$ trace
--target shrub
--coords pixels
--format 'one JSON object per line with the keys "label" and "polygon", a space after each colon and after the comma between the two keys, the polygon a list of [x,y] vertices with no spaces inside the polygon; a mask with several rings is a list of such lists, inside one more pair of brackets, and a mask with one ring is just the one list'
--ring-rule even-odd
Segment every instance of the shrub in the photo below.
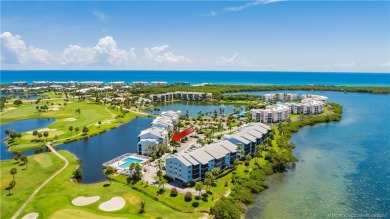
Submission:
{"label": "shrub", "polygon": [[188,192],[186,193],[184,198],[186,202],[188,202],[192,200],[192,193],[190,192]]}
{"label": "shrub", "polygon": [[176,188],[174,186],[171,190],[170,196],[172,197],[176,197],[178,194],[178,192]]}
{"label": "shrub", "polygon": [[195,208],[199,206],[199,202],[196,201],[192,203],[192,206]]}

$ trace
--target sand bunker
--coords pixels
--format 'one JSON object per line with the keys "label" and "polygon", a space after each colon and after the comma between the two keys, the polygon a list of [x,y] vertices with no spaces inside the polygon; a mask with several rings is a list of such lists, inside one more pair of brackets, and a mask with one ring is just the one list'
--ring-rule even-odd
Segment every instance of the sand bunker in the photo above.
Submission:
{"label": "sand bunker", "polygon": [[34,212],[32,212],[27,214],[21,219],[34,219],[38,218],[39,214],[40,213]]}
{"label": "sand bunker", "polygon": [[103,210],[104,211],[114,211],[122,209],[125,205],[126,202],[125,201],[122,197],[114,197],[108,201],[104,202],[99,205],[99,209]]}
{"label": "sand bunker", "polygon": [[78,197],[72,200],[72,204],[76,206],[85,206],[93,203],[99,200],[100,198],[100,196],[87,197],[81,196],[79,197]]}
{"label": "sand bunker", "polygon": [[72,118],[66,118],[68,119],[64,119],[64,121],[76,121],[78,119]]}
{"label": "sand bunker", "polygon": [[17,109],[14,107],[10,107],[3,110],[5,112]]}
{"label": "sand bunker", "polygon": [[42,132],[49,131],[47,132],[53,131],[57,131],[57,129],[43,128],[44,129],[39,129],[38,132]]}
{"label": "sand bunker", "polygon": [[52,110],[55,111],[59,110],[59,107],[53,107]]}

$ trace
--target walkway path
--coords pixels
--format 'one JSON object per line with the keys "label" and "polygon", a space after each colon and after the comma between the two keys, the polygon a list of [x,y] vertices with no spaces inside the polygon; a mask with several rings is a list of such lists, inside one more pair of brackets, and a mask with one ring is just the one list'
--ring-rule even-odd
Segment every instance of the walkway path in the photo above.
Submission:
{"label": "walkway path", "polygon": [[25,202],[13,216],[12,219],[16,219],[19,215],[24,209],[27,205],[41,189],[55,177],[68,167],[69,163],[67,159],[58,153],[50,144],[50,141],[46,146],[57,156],[61,159],[65,161],[65,165],[58,171],[55,173],[43,183],[35,190]]}

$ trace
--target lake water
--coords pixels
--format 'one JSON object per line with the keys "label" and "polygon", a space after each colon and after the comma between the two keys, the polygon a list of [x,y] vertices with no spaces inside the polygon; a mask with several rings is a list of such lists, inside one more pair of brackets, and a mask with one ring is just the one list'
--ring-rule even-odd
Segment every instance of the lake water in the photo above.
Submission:
{"label": "lake water", "polygon": [[[382,214],[387,213],[388,218],[390,214],[390,108],[390,95],[378,95],[358,93],[326,92],[313,92],[316,94],[328,96],[330,101],[339,103],[343,105],[343,119],[339,122],[302,128],[298,133],[294,134],[291,141],[295,144],[294,154],[300,159],[295,169],[285,174],[276,175],[270,178],[270,188],[257,197],[255,203],[246,213],[246,218],[252,219],[263,218],[267,219],[282,218],[326,218],[332,214]],[[270,92],[249,92],[253,94],[262,95]],[[304,92],[289,91],[293,93],[308,93]]]}
{"label": "lake water", "polygon": [[163,111],[173,110],[175,111],[179,110],[181,111],[181,115],[185,115],[187,110],[189,114],[189,116],[193,117],[198,116],[198,112],[200,111],[204,114],[207,112],[211,113],[212,116],[213,114],[215,109],[216,110],[218,114],[222,108],[224,110],[224,114],[228,114],[233,112],[234,108],[239,106],[229,105],[214,105],[196,102],[197,101],[184,101],[182,102],[168,102],[156,104],[154,104],[155,108],[159,108],[161,110],[159,111],[153,111],[153,107],[152,109],[146,111],[146,112],[155,114],[159,114]]}
{"label": "lake water", "polygon": [[141,117],[120,126],[113,130],[110,130],[100,135],[91,137],[87,140],[83,140],[59,146],[60,150],[66,150],[76,155],[82,162],[81,168],[83,169],[83,183],[93,183],[102,181],[106,179],[105,175],[102,170],[102,164],[107,161],[126,153],[135,153],[137,149],[138,137],[139,133],[144,129],[149,128],[153,118]]}
{"label": "lake water", "polygon": [[[56,121],[55,119],[30,119],[28,120],[23,120],[6,124],[0,125],[1,147],[0,151],[1,153],[1,160],[8,159],[12,159],[14,155],[7,150],[7,146],[4,141],[4,140],[7,136],[6,137],[5,130],[7,129],[14,130],[17,132],[23,132],[30,131],[46,127],[47,126]],[[25,155],[31,155],[35,153],[34,150],[29,150],[24,152]]]}

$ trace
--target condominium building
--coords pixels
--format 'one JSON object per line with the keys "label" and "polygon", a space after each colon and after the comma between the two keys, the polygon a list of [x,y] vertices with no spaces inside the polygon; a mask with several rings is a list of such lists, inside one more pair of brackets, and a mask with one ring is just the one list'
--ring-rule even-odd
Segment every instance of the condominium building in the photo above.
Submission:
{"label": "condominium building", "polygon": [[285,101],[291,101],[297,99],[297,94],[285,93],[269,93],[271,94],[266,94],[264,95],[265,101],[269,102],[274,100]]}
{"label": "condominium building", "polygon": [[238,144],[245,150],[245,154],[253,153],[257,144],[261,144],[264,139],[268,134],[270,130],[270,127],[261,123],[248,123],[250,124],[243,125],[238,132],[233,135],[225,135],[223,139],[214,143],[207,145],[203,147],[187,151],[183,153],[170,155],[165,161],[166,174],[170,177],[179,182],[186,183],[200,180],[204,178],[206,172],[210,171],[214,168],[219,168],[223,170],[232,166],[234,162],[238,157],[239,152],[238,149]]}
{"label": "condominium building", "polygon": [[291,109],[288,105],[284,104],[279,104],[275,105],[268,106],[264,109],[251,109],[250,111],[252,118],[252,120],[259,122],[263,122],[268,123],[284,121],[290,117]]}
{"label": "condominium building", "polygon": [[28,86],[28,83],[25,81],[18,81],[16,82],[12,82],[12,85],[16,87],[24,87]]}
{"label": "condominium building", "polygon": [[179,121],[181,113],[180,111],[175,111],[171,110],[169,111],[165,111],[160,114],[157,118],[153,120],[151,124],[151,128],[146,129],[142,131],[138,136],[137,153],[141,155],[144,154],[149,154],[153,152],[153,151],[146,149],[151,145],[155,145],[162,144],[168,146],[169,139],[168,134],[169,131],[173,131],[175,127]]}
{"label": "condominium building", "polygon": [[132,82],[132,86],[137,87],[139,87],[148,86],[148,82],[140,81],[134,81],[136,82]]}
{"label": "condominium building", "polygon": [[103,86],[104,84],[104,82],[102,81],[83,81],[82,83],[81,81],[79,85],[82,86]]}
{"label": "condominium building", "polygon": [[302,99],[301,103],[293,103],[288,105],[290,105],[292,114],[319,114],[323,112],[324,108],[328,101],[328,97],[317,95],[312,95],[304,94],[306,95],[302,95]]}
{"label": "condominium building", "polygon": [[166,129],[158,127],[152,127],[141,131],[142,132],[138,135],[138,139],[137,150],[139,155],[152,153],[148,149],[147,151],[147,147],[151,145],[155,145],[162,144],[166,146],[168,145],[168,140],[169,142],[168,136],[168,132]]}
{"label": "condominium building", "polygon": [[118,81],[114,82],[109,82],[109,86],[116,87],[121,87],[125,85],[125,82],[123,81]]}
{"label": "condominium building", "polygon": [[194,100],[201,100],[206,99],[211,97],[212,95],[211,93],[195,92],[189,92],[179,91],[175,91],[177,92],[172,92],[160,94],[152,94],[150,95],[150,99],[154,102],[162,102],[169,101],[174,99],[185,100],[193,101]]}
{"label": "condominium building", "polygon": [[166,86],[169,84],[167,82],[159,81],[153,81],[152,83],[151,81],[151,86]]}
{"label": "condominium building", "polygon": [[229,140],[231,142],[242,147],[240,149],[245,151],[245,155],[254,153],[256,145],[262,144],[263,140],[267,137],[270,130],[270,127],[262,123],[250,123],[245,125],[241,126],[239,131],[231,135],[224,135],[223,139]]}
{"label": "condominium building", "polygon": [[184,183],[196,181],[200,180],[204,178],[206,172],[210,171],[214,168],[219,168],[223,170],[233,165],[234,160],[236,160],[237,154],[237,145],[235,145],[229,141],[223,140],[211,144],[204,147],[188,151],[189,152],[178,154],[173,154],[166,158],[165,163],[166,174],[172,178],[176,181]]}

